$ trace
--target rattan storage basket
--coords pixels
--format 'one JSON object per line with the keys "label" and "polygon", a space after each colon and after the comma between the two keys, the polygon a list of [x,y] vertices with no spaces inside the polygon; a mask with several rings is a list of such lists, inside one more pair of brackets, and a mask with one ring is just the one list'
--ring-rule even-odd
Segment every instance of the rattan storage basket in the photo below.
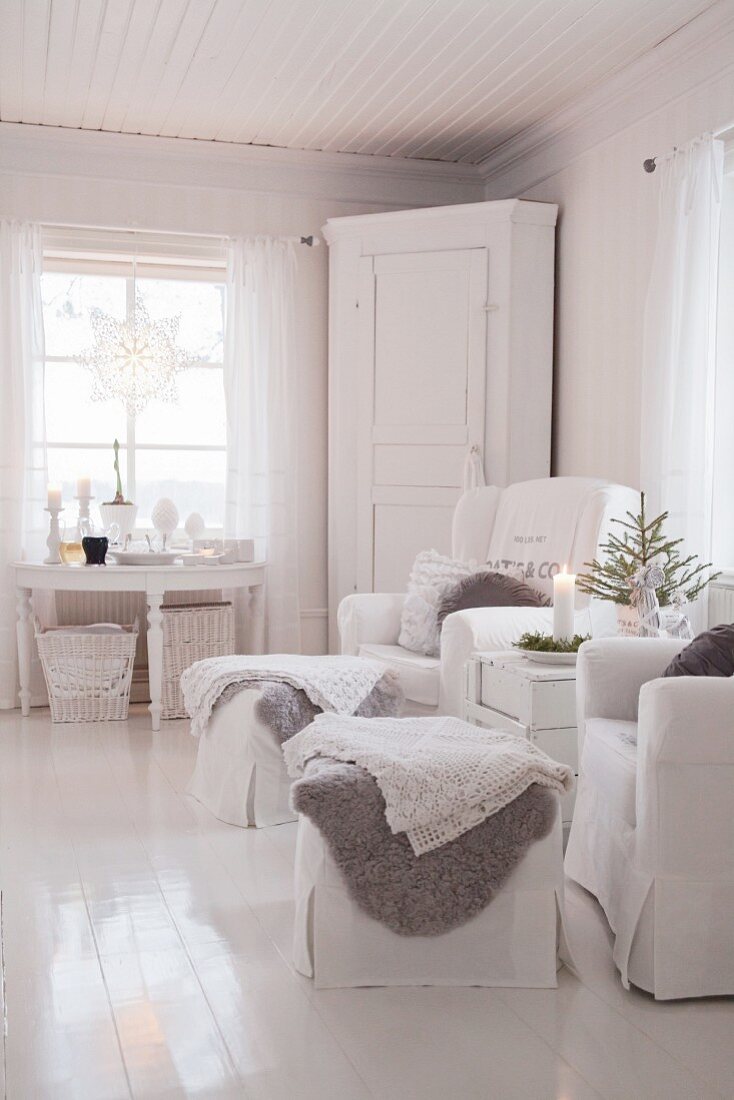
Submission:
{"label": "rattan storage basket", "polygon": [[234,614],[232,604],[227,602],[204,604],[192,604],[163,607],[163,656],[162,719],[187,717],[180,685],[180,678],[185,669],[200,660],[234,653]]}
{"label": "rattan storage basket", "polygon": [[52,722],[57,723],[123,720],[127,718],[134,659],[138,634],[138,621],[132,625],[102,633],[94,631],[111,624],[100,624],[96,627],[56,627],[41,629],[36,623],[36,640],[47,686]]}

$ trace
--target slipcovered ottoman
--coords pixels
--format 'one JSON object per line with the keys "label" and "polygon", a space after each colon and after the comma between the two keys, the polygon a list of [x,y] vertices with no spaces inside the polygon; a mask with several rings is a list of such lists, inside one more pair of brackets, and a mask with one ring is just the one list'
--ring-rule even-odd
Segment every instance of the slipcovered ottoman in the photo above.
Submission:
{"label": "slipcovered ottoman", "polygon": [[455,986],[556,987],[560,946],[566,947],[562,928],[563,900],[563,864],[561,819],[558,811],[551,833],[531,846],[502,889],[483,910],[466,923],[440,935],[406,936],[395,932],[367,914],[356,904],[320,832],[305,815],[299,818],[295,873],[295,917],[293,959],[297,971],[313,979],[317,988],[372,986]]}
{"label": "slipcovered ottoman", "polygon": [[349,656],[235,655],[198,662],[185,671],[181,681],[187,710],[191,717],[191,734],[199,738],[196,765],[187,790],[220,820],[238,826],[268,827],[297,819],[289,803],[290,782],[283,757],[283,746],[326,708],[341,708],[341,712],[366,717],[397,715],[403,698],[396,678],[377,664]]}
{"label": "slipcovered ottoman", "polygon": [[323,713],[284,745],[284,758],[292,776],[291,803],[299,815],[295,875],[294,965],[320,987],[387,985],[524,986],[543,988],[555,986],[563,915],[563,860],[560,797],[574,783],[571,769],[549,757],[522,737],[500,730],[481,730],[453,716],[393,718],[346,717]]}
{"label": "slipcovered ottoman", "polygon": [[296,816],[289,806],[290,781],[285,768],[281,746],[271,730],[256,713],[262,689],[259,685],[244,689],[215,708],[211,715],[206,732],[200,737],[196,765],[187,790],[217,818],[231,825],[265,827],[296,820]]}

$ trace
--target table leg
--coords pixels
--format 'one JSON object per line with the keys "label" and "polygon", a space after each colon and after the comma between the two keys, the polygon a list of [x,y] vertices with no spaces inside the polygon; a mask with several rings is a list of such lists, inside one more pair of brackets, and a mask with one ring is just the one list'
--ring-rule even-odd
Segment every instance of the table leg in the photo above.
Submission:
{"label": "table leg", "polygon": [[252,646],[251,652],[257,654],[265,653],[265,590],[264,585],[254,585],[250,588],[249,609],[251,642]]}
{"label": "table leg", "polygon": [[31,620],[32,600],[32,589],[18,587],[17,592],[17,640],[21,711],[23,716],[28,716],[30,712],[31,690],[30,691],[33,636],[33,628]]}
{"label": "table leg", "polygon": [[149,708],[152,718],[152,728],[154,732],[160,730],[162,689],[163,661],[163,639],[161,606],[163,599],[163,593],[147,593],[148,612],[147,617],[148,623],[147,638],[150,703]]}

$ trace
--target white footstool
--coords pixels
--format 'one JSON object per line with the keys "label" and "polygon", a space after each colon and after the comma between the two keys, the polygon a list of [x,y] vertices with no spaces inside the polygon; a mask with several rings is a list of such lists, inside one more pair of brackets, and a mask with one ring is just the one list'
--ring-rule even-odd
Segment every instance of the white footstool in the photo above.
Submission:
{"label": "white footstool", "polygon": [[255,707],[262,691],[259,686],[246,688],[227,701],[220,703],[211,714],[206,731],[200,736],[196,766],[187,790],[220,820],[233,825],[264,827],[295,820],[296,816],[289,807],[290,781],[283,761],[282,748],[272,730],[259,719]]}
{"label": "white footstool", "polygon": [[313,979],[318,988],[369,986],[491,986],[547,988],[557,986],[558,947],[565,944],[562,926],[563,902],[563,864],[561,819],[559,812],[550,834],[533,844],[489,905],[465,924],[439,936],[402,936],[363,912],[353,900],[319,830],[304,816],[299,817],[295,877],[294,965],[299,972]]}

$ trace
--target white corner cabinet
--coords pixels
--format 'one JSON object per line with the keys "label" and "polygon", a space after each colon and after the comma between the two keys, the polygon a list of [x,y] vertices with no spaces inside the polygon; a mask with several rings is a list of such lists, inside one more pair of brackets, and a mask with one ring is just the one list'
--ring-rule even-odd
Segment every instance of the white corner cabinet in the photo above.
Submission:
{"label": "white corner cabinet", "polygon": [[452,512],[464,486],[464,463],[471,447],[478,446],[487,482],[501,485],[550,474],[553,337],[555,205],[518,199],[329,219],[323,231],[329,247],[329,589],[331,649],[338,648],[335,619],[339,599],[355,591],[404,591],[414,555],[424,548],[450,553]]}

